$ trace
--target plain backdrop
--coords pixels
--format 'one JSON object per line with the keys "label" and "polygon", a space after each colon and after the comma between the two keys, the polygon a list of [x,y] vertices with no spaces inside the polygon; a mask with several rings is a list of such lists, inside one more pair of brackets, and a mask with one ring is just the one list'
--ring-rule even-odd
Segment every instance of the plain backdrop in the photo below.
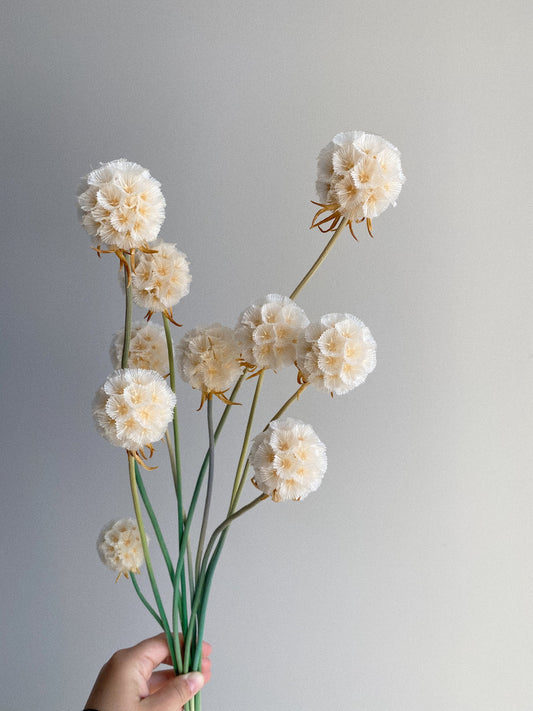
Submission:
{"label": "plain backdrop", "polygon": [[[378,343],[378,366],[363,386],[341,398],[308,391],[291,413],[311,424],[328,447],[329,467],[321,489],[299,504],[264,504],[233,526],[215,579],[205,635],[213,645],[213,678],[203,695],[204,711],[318,711],[325,708],[383,711],[530,711],[533,707],[532,330],[531,167],[533,6],[527,1],[344,0],[334,3],[301,0],[127,1],[17,0],[5,4],[1,28],[2,430],[0,613],[3,657],[0,667],[0,711],[81,709],[100,667],[113,651],[158,631],[127,580],[119,581],[98,560],[94,542],[103,523],[132,513],[125,455],[99,438],[91,420],[91,398],[111,370],[107,349],[124,316],[115,257],[97,259],[78,220],[75,197],[80,178],[101,162],[123,157],[142,163],[162,184],[168,212],[160,237],[178,245],[190,258],[193,280],[190,294],[175,311],[185,330],[217,321],[230,326],[252,301],[271,292],[288,294],[322,249],[326,237],[310,229],[317,153],[337,132],[358,129],[380,134],[399,147],[407,180],[396,205],[374,221],[374,240],[358,228],[358,243],[347,232],[298,301],[313,321],[331,311],[353,312],[369,326]],[[196,412],[197,394],[180,385],[182,443],[188,493],[206,446],[205,412]],[[220,444],[213,523],[222,517],[244,423],[242,407],[233,417]],[[145,481],[171,540],[175,515],[165,460]],[[294,372],[269,375],[257,418],[260,428],[294,389]],[[256,495],[248,484],[242,502]]]}

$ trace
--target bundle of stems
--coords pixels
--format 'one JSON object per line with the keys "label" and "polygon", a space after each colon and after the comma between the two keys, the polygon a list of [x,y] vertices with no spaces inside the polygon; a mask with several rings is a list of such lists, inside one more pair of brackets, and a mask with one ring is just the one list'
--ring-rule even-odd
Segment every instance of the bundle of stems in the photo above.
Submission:
{"label": "bundle of stems", "polygon": [[[215,473],[215,451],[217,441],[232,408],[236,395],[247,376],[247,372],[244,368],[215,427],[212,398],[208,397],[206,401],[208,445],[189,504],[185,505],[182,487],[182,476],[177,404],[174,409],[171,434],[167,431],[165,436],[171,467],[177,507],[178,531],[173,560],[145,487],[138,458],[128,451],[129,476],[131,492],[149,580],[154,600],[152,605],[141,590],[135,573],[130,573],[132,584],[140,600],[166,634],[174,671],[178,674],[201,669],[202,646],[208,601],[215,570],[221,555],[231,524],[238,518],[268,498],[268,494],[261,494],[243,506],[239,507],[240,498],[248,475],[250,437],[265,373],[261,371],[255,376],[255,389],[248,416],[226,516],[214,529],[207,539]],[[173,591],[171,605],[164,607],[149,551],[141,501],[151,524],[167,569]],[[125,324],[121,368],[127,368],[132,322],[132,296],[129,276],[130,256],[125,254]],[[290,295],[293,300],[308,282],[326,258],[347,222],[343,217],[320,255]],[[176,393],[174,348],[169,317],[163,313],[162,317],[167,344],[170,388]],[[191,539],[192,522],[199,516],[197,505],[203,491],[204,495],[199,535],[194,551]],[[269,421],[279,418],[303,392],[307,384],[303,382]],[[186,704],[186,711],[201,711],[200,693]]]}

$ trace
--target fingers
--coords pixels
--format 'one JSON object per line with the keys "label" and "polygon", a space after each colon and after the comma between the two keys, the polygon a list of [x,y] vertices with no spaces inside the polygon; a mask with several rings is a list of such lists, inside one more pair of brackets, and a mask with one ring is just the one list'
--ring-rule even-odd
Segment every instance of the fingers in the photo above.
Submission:
{"label": "fingers", "polygon": [[199,672],[190,672],[190,673],[172,678],[165,684],[154,694],[144,699],[142,703],[143,708],[147,711],[175,711],[182,709],[183,705],[193,697],[203,686],[205,682],[204,676]]}
{"label": "fingers", "polygon": [[210,679],[211,677],[211,661],[208,657],[204,657],[203,659],[202,657],[201,667],[201,671],[204,677],[204,680],[206,684]]}
{"label": "fingers", "polygon": [[[139,643],[125,651],[134,656],[144,679],[148,680],[155,668],[162,664],[172,665],[172,661],[170,656],[166,637],[165,633],[161,633]],[[202,658],[208,657],[212,650],[212,646],[206,642],[202,642]],[[180,642],[183,649],[183,640],[180,634]]]}
{"label": "fingers", "polygon": [[169,650],[165,634],[163,633],[144,640],[125,651],[133,658],[143,678],[148,682],[155,668],[166,661],[169,657]]}
{"label": "fingers", "polygon": [[[162,670],[154,671],[148,682],[148,692],[146,696],[154,694],[169,681],[175,677],[173,669],[168,669]],[[206,657],[202,659],[201,670],[204,677],[204,682],[207,683],[211,677],[211,660]]]}

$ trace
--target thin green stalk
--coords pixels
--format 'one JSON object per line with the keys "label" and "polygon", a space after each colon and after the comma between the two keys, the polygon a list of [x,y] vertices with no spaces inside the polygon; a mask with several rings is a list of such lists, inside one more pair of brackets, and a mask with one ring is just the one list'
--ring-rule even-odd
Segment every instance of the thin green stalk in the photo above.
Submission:
{"label": "thin green stalk", "polygon": [[[208,450],[203,460],[189,509],[188,517],[192,516],[195,508],[202,483],[209,461],[209,450]],[[232,405],[226,405],[224,409],[223,413],[215,430],[214,437],[216,443],[229,414]],[[231,402],[233,402],[247,373],[243,373],[237,382],[229,398]]]}
{"label": "thin green stalk", "polygon": [[175,489],[177,489],[177,475],[175,458],[174,451],[170,438],[168,430],[165,433],[165,440],[167,447],[173,479]]}
{"label": "thin green stalk", "polygon": [[130,484],[135,513],[148,574],[159,613],[161,617],[162,625],[166,635],[169,648],[175,673],[182,673],[182,668],[181,651],[177,654],[174,648],[172,635],[158,589],[153,569],[143,522],[137,485],[135,471],[135,460],[132,454],[128,453]]}
{"label": "thin green stalk", "polygon": [[170,579],[173,580],[174,576],[174,569],[156,516],[146,491],[138,464],[135,460],[135,473],[137,486],[147,512],[151,522],[169,573]]}
{"label": "thin green stalk", "polygon": [[145,606],[152,616],[153,616],[160,626],[164,629],[163,624],[161,619],[157,613],[149,603],[142,593],[140,589],[134,573],[130,572],[130,576],[135,590],[141,601]]}
{"label": "thin green stalk", "polygon": [[[174,459],[175,465],[173,471],[176,494],[178,514],[178,541],[180,541],[183,534],[184,524],[184,512],[181,476],[181,463],[179,437],[178,414],[177,403],[174,408],[173,421],[174,449]],[[170,323],[167,316],[163,313],[162,315],[167,345],[169,368],[169,380],[172,391],[176,394],[176,385],[174,355],[174,349],[170,327]],[[182,620],[185,620],[187,616],[187,588],[184,570],[177,582],[180,587],[180,611]]]}
{"label": "thin green stalk", "polygon": [[239,501],[245,484],[247,479],[247,475],[249,468],[251,460],[247,459],[244,467],[240,481],[230,508],[228,511],[229,516],[234,513]]}
{"label": "thin green stalk", "polygon": [[315,273],[326,258],[347,222],[347,218],[342,218],[342,219],[330,240],[315,262],[293,291],[289,297],[294,300],[299,293]]}
{"label": "thin green stalk", "polygon": [[[187,515],[184,522],[184,528],[180,544],[179,555],[175,570],[173,602],[173,619],[177,621],[178,617],[179,597],[179,588],[178,581],[182,571],[186,554],[188,549],[189,535],[194,513],[203,482],[209,459],[209,450],[205,456],[198,476]],[[216,443],[229,414],[231,406],[233,405],[226,405],[226,406],[215,430],[214,437]],[[230,400],[234,401],[238,391],[244,380],[246,373],[243,373],[238,380],[230,396]],[[188,625],[186,622],[181,628],[185,637],[188,632]]]}
{"label": "thin green stalk", "polygon": [[[180,544],[179,558],[176,567],[175,575],[180,575],[184,560],[188,542],[190,529],[192,522],[195,509],[209,461],[209,450],[205,456],[199,473],[191,501],[188,513],[185,519],[183,535]],[[231,406],[227,404],[216,428],[214,434],[214,439],[216,443],[229,414]],[[245,375],[244,373],[237,382],[229,399],[233,401],[244,379]]]}
{"label": "thin green stalk", "polygon": [[203,571],[204,574],[209,556],[218,536],[235,520],[259,504],[260,502],[269,498],[268,494],[263,493],[241,508],[229,515],[225,520],[221,522],[213,532],[207,545],[203,561]]}
{"label": "thin green stalk", "polygon": [[129,353],[131,334],[132,308],[132,294],[131,283],[129,283],[131,262],[129,255],[124,255],[129,269],[124,268],[125,290],[125,320],[123,344],[121,363],[121,368],[126,368],[127,366]]}
{"label": "thin green stalk", "polygon": [[[196,587],[195,597],[192,604],[190,622],[194,620],[198,612],[204,596],[204,590],[209,572],[211,571],[209,578],[209,587],[210,587],[212,576],[222,549],[223,540],[227,534],[227,529],[234,520],[253,508],[262,501],[269,497],[265,494],[261,494],[257,498],[228,517],[216,528],[211,537],[205,553],[203,559],[200,577]],[[190,624],[185,638],[183,662],[185,669],[190,662],[193,638],[192,631],[194,625]],[[203,633],[203,624],[201,628],[199,627],[197,638],[197,648],[195,655],[201,654],[201,645]],[[216,541],[216,538],[221,534],[218,546],[210,562],[209,555]],[[199,620],[199,626],[203,621]]]}
{"label": "thin green stalk", "polygon": [[251,405],[239,460],[235,476],[229,509],[230,514],[235,507],[236,503],[235,498],[240,485],[243,468],[245,464],[253,422],[257,405],[265,374],[263,369],[258,375],[253,400]]}
{"label": "thin green stalk", "polygon": [[262,431],[265,431],[271,422],[278,419],[300,396],[310,383],[304,382],[295,392],[284,404],[270,420]]}
{"label": "thin green stalk", "polygon": [[[191,599],[194,593],[194,579],[192,573],[192,556],[191,552],[190,543],[187,538],[187,565],[188,569],[189,591]],[[165,439],[167,447],[169,453],[169,457],[174,478],[175,480],[175,462],[173,450],[168,431],[165,434]],[[186,517],[184,512],[184,521],[185,523]]]}
{"label": "thin green stalk", "polygon": [[212,396],[207,398],[207,416],[208,430],[209,452],[209,467],[205,502],[200,534],[199,535],[198,545],[195,570],[195,579],[198,580],[208,522],[211,503],[214,479],[215,451],[215,445],[213,425]]}
{"label": "thin green stalk", "polygon": [[[176,495],[178,503],[178,519],[180,536],[183,529],[183,512],[181,478],[181,462],[180,457],[179,434],[177,404],[174,409],[173,425],[174,445],[175,473],[175,481]],[[172,338],[169,321],[166,315],[162,314],[167,346],[169,365],[169,375],[170,387],[176,395],[176,387],[174,357],[174,351]]]}

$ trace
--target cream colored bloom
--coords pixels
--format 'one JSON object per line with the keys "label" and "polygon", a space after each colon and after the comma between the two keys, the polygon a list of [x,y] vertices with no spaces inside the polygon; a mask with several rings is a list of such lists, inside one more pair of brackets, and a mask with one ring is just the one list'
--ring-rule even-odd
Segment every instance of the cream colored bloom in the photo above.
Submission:
{"label": "cream colored bloom", "polygon": [[303,310],[293,301],[288,297],[270,293],[266,298],[251,306],[241,314],[237,327],[237,335],[241,344],[242,358],[246,363],[261,369],[268,368],[276,370],[294,363],[296,355],[296,346],[303,329],[309,324],[309,320]]}
{"label": "cream colored bloom", "polygon": [[191,278],[188,260],[186,256],[176,248],[174,244],[159,241],[152,247],[157,251],[153,253],[142,253],[139,257],[132,278],[132,295],[135,302],[142,308],[146,308],[150,313],[161,312],[171,316],[173,306],[189,293]]}
{"label": "cream colored bloom", "polygon": [[[128,360],[128,367],[153,370],[162,375],[167,375],[169,371],[168,351],[164,328],[158,325],[141,321],[132,324]],[[115,334],[110,349],[111,360],[114,368],[120,368],[122,359],[124,332],[124,328]]]}
{"label": "cream colored bloom", "polygon": [[195,329],[187,333],[177,346],[177,363],[179,372],[182,379],[196,389],[200,390],[204,399],[212,394],[221,395],[233,385],[241,374],[242,370],[240,363],[240,349],[234,330],[216,323],[208,327]]}
{"label": "cream colored bloom", "polygon": [[129,573],[138,574],[140,567],[144,561],[144,555],[140,536],[136,521],[129,518],[125,519],[113,520],[102,529],[97,540],[97,550],[102,561],[106,566],[120,575],[122,574],[127,578]]}
{"label": "cream colored bloom", "polygon": [[[336,227],[341,218],[346,218],[351,226],[351,222],[360,222],[366,219],[369,232],[371,228],[371,219],[378,216],[390,205],[395,205],[405,179],[401,169],[400,154],[397,148],[379,136],[358,131],[337,134],[333,139],[319,154],[316,186],[321,208],[314,217],[313,226],[320,226],[325,232]],[[326,212],[332,213],[324,218]]]}
{"label": "cream colored bloom", "polygon": [[97,169],[92,171],[85,179],[86,189],[78,196],[78,202],[83,213],[82,223],[96,245],[104,245],[111,250],[126,250],[142,247],[156,239],[165,216],[165,200],[160,189],[160,183],[152,177],[148,171],[139,165],[124,159],[120,159],[103,164]]}
{"label": "cream colored bloom", "polygon": [[116,369],[107,379],[96,395],[93,404],[93,416],[98,430],[111,444],[124,448],[133,453],[138,451],[163,437],[168,425],[172,419],[176,399],[174,394],[161,375],[153,370],[135,369]]}
{"label": "cream colored bloom", "polygon": [[319,487],[327,467],[326,447],[320,440],[311,426],[293,418],[287,418],[271,422],[266,430],[254,438],[250,452],[250,462],[254,470],[253,484],[260,490],[271,497],[276,502],[302,499]]}
{"label": "cream colored bloom", "polygon": [[320,321],[309,325],[298,345],[297,364],[303,379],[321,390],[337,394],[344,394],[364,382],[368,374],[376,367],[376,344],[368,328],[357,318],[350,314],[333,313],[323,316]]}

